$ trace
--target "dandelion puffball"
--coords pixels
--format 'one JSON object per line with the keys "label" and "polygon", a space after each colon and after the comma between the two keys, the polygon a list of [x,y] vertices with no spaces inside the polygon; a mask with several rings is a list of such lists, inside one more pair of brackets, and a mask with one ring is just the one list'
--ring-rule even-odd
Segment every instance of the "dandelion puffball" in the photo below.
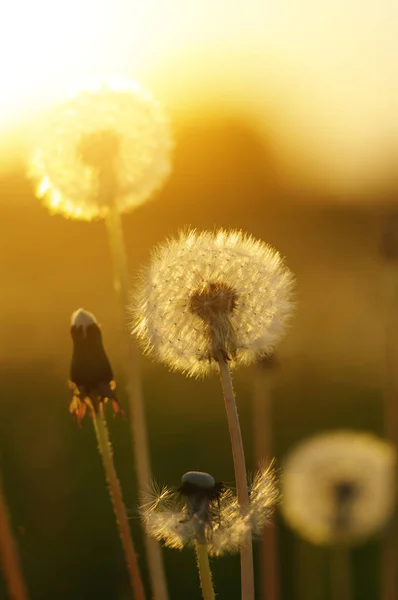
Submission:
{"label": "dandelion puffball", "polygon": [[312,543],[330,545],[340,543],[353,544],[358,543],[380,530],[386,525],[393,512],[395,500],[395,469],[396,459],[395,452],[389,443],[371,435],[347,431],[339,431],[318,435],[303,442],[290,453],[284,464],[283,487],[283,511],[286,521],[303,537]]}
{"label": "dandelion puffball", "polygon": [[171,368],[195,376],[204,374],[214,367],[221,356],[234,364],[252,362],[262,355],[270,353],[283,334],[293,308],[291,296],[293,277],[291,273],[284,265],[279,253],[264,243],[238,231],[227,231],[221,230],[215,233],[190,231],[168,241],[156,250],[151,263],[144,272],[133,304],[134,332],[143,343],[145,349]]}
{"label": "dandelion puffball", "polygon": [[209,554],[218,556],[227,553],[238,553],[249,532],[255,535],[259,535],[273,512],[279,499],[275,473],[272,464],[258,471],[250,487],[250,501],[247,514],[243,516],[235,493],[220,482],[215,481],[209,473],[189,472],[183,476],[180,488],[176,491],[168,488],[156,489],[146,497],[146,501],[141,508],[141,514],[148,534],[163,542],[166,546],[177,549],[194,545],[197,541],[202,544],[206,544]]}
{"label": "dandelion puffball", "polygon": [[64,101],[50,111],[39,136],[29,169],[31,177],[38,181],[37,194],[43,198],[51,211],[72,218],[88,220],[98,217],[105,217],[110,205],[114,203],[121,213],[144,203],[156,189],[160,187],[170,171],[171,165],[170,161],[172,144],[169,124],[161,108],[148,92],[135,83],[118,82],[90,88]]}

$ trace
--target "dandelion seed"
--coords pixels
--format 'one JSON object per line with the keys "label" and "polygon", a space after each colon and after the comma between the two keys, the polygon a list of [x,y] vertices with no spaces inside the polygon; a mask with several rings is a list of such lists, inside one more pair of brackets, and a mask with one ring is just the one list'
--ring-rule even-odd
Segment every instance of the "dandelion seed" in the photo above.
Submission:
{"label": "dandelion seed", "polygon": [[115,391],[116,386],[111,366],[103,346],[101,330],[94,315],[83,309],[79,309],[72,314],[71,331],[73,343],[73,352],[70,373],[70,379],[69,383],[72,394],[72,398],[69,409],[71,413],[77,418],[78,424],[80,424],[87,410],[91,412],[98,411],[99,404],[111,400],[115,413],[122,413]]}
{"label": "dandelion seed", "polygon": [[352,544],[359,543],[380,530],[387,524],[393,512],[395,499],[395,452],[389,443],[371,435],[347,431],[338,431],[317,436],[299,445],[288,457],[284,466],[283,489],[283,512],[287,522],[305,538],[316,544]]}
{"label": "dandelion seed", "polygon": [[243,516],[235,493],[221,482],[217,482],[209,473],[189,472],[183,476],[180,488],[175,491],[169,488],[154,488],[151,495],[147,497],[141,508],[141,512],[148,534],[163,542],[166,546],[177,549],[193,545],[197,542],[205,544],[210,555],[219,556],[226,553],[235,553],[240,551],[249,531],[255,535],[259,535],[272,514],[279,498],[273,465],[260,469],[254,478],[250,490],[250,505],[247,514]]}
{"label": "dandelion seed", "polygon": [[29,174],[37,183],[37,194],[43,197],[51,212],[60,213],[67,217],[86,220],[107,216],[110,207],[115,203],[119,212],[125,212],[145,202],[162,184],[170,172],[170,160],[172,145],[169,124],[161,108],[151,95],[136,83],[126,82],[112,82],[87,89],[62,102],[47,115],[46,122],[40,132],[40,139],[29,166]]}
{"label": "dandelion seed", "polygon": [[135,333],[142,341],[146,350],[173,369],[182,371],[193,376],[203,375],[216,367],[220,358],[228,360],[231,365],[253,363],[259,356],[269,354],[282,336],[293,308],[291,293],[293,285],[293,275],[284,265],[279,253],[264,243],[240,232],[221,230],[215,233],[191,231],[167,242],[156,251],[151,264],[146,270],[134,304]]}

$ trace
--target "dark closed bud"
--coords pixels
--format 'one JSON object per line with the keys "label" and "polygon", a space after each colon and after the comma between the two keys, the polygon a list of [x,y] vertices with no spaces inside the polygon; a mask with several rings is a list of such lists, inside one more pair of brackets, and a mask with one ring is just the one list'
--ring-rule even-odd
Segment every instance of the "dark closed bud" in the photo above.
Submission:
{"label": "dark closed bud", "polygon": [[110,363],[103,346],[102,335],[100,328],[94,317],[89,313],[81,309],[73,316],[71,328],[71,334],[73,342],[73,352],[70,373],[70,380],[77,386],[85,389],[88,394],[93,390],[104,384],[109,384],[113,379],[113,375]]}
{"label": "dark closed bud", "polygon": [[100,402],[106,403],[111,398],[115,412],[121,412],[116,396],[112,368],[103,346],[101,329],[93,314],[80,308],[72,314],[71,329],[71,334],[73,342],[73,351],[70,372],[70,386],[72,390],[72,400],[70,406],[70,412],[76,416],[79,425],[87,409],[97,410]]}

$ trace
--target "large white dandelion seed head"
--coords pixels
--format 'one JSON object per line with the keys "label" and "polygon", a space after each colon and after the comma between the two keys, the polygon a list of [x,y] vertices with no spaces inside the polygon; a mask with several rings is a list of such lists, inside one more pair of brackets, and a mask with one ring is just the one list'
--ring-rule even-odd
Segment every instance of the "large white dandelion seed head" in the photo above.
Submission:
{"label": "large white dandelion seed head", "polygon": [[215,233],[190,231],[168,241],[156,250],[151,263],[142,274],[142,279],[133,302],[134,332],[142,342],[145,350],[174,370],[179,370],[193,376],[203,375],[215,368],[218,350],[234,366],[238,364],[249,364],[261,355],[270,353],[282,336],[294,306],[291,294],[294,278],[283,262],[278,252],[263,242],[241,232],[220,230]]}
{"label": "large white dandelion seed head", "polygon": [[[171,159],[172,141],[169,123],[160,106],[151,95],[136,83],[120,81],[90,87],[61,102],[50,111],[42,128],[29,167],[29,174],[37,182],[37,195],[43,198],[51,212],[60,213],[68,217],[86,220],[105,217],[112,202],[121,212],[128,211],[145,202],[162,184],[171,170]],[[111,167],[113,171],[112,189],[105,189],[99,180],[102,171]]]}
{"label": "large white dandelion seed head", "polygon": [[200,490],[197,495],[191,491],[191,504],[187,503],[179,492],[166,487],[160,489],[155,485],[141,507],[141,513],[147,534],[163,542],[167,547],[178,549],[191,546],[197,541],[206,545],[208,553],[215,556],[239,552],[250,531],[255,536],[259,535],[269,520],[279,499],[275,473],[272,465],[260,469],[254,478],[250,490],[250,504],[246,515],[242,515],[236,494],[231,489],[225,488],[218,494],[212,495],[212,490],[208,488]]}
{"label": "large white dandelion seed head", "polygon": [[359,543],[382,529],[388,522],[393,513],[395,501],[395,475],[396,455],[392,445],[372,435],[346,431],[340,431],[318,435],[301,443],[289,455],[284,463],[283,486],[283,511],[286,521],[303,537],[312,543],[330,545],[339,543],[350,544]]}

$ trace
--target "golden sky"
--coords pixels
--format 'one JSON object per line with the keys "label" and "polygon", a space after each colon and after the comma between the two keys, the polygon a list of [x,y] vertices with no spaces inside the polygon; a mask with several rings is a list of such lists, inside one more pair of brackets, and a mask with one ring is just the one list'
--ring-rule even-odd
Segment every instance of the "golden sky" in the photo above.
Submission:
{"label": "golden sky", "polygon": [[384,188],[394,176],[398,142],[398,3],[394,0],[337,0],[332,3],[325,0],[283,0],[268,2],[256,0],[140,0],[73,0],[54,2],[47,0],[15,0],[5,6],[0,26],[0,68],[2,75],[0,102],[0,128],[8,127],[80,81],[117,74],[136,78],[152,88],[177,116],[185,116],[201,105],[212,104],[223,110],[237,111],[249,118],[260,132],[271,136],[287,171],[310,173],[312,179],[342,190]]}

